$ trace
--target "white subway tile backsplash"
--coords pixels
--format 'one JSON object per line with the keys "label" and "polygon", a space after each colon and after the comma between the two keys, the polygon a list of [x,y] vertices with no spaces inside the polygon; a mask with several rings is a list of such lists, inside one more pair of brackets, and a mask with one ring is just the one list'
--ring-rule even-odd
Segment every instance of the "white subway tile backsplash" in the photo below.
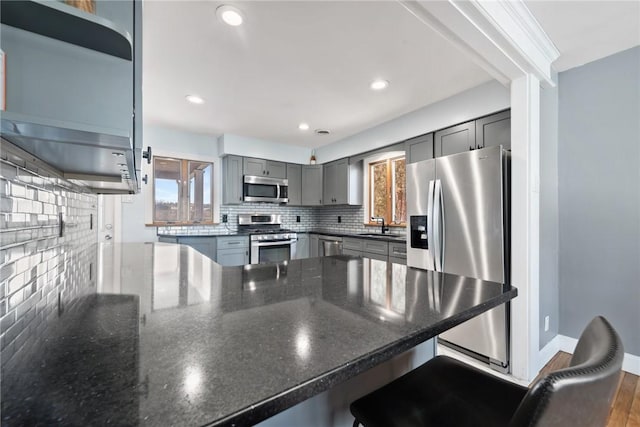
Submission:
{"label": "white subway tile backsplash", "polygon": [[[89,215],[96,215],[97,196],[91,194],[69,182],[61,179],[33,173],[19,166],[26,163],[12,156],[10,161],[4,160],[0,161],[0,325],[0,345],[2,353],[2,367],[6,366],[22,349],[35,344],[44,337],[51,320],[57,316],[59,294],[64,305],[71,305],[76,298],[93,291],[94,284],[89,279],[89,269],[96,266],[94,247],[97,242],[97,231],[90,229]],[[63,213],[69,222],[78,223],[75,228],[66,230],[64,237],[59,237],[58,213]]]}

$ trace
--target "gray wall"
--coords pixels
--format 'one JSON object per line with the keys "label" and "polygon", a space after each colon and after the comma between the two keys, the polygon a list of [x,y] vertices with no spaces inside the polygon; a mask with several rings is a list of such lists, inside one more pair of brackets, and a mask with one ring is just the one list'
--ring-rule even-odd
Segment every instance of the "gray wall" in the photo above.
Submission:
{"label": "gray wall", "polygon": [[560,238],[559,269],[560,322],[559,333],[576,338],[592,316],[601,314],[608,318],[621,335],[626,352],[640,356],[640,46],[559,74],[559,144],[558,155]]}
{"label": "gray wall", "polygon": [[[540,131],[540,256],[540,273],[539,302],[540,307],[539,328],[539,347],[542,348],[558,334],[559,318],[559,291],[558,286],[559,270],[558,263],[559,241],[558,184],[558,87],[554,88],[542,88],[541,92]],[[549,319],[549,331],[544,331],[544,320],[547,315]]]}

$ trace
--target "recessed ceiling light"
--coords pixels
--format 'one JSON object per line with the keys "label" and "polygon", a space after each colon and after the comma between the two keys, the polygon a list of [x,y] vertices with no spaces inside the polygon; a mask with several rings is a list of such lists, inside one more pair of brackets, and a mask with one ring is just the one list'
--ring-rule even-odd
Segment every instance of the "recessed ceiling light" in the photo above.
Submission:
{"label": "recessed ceiling light", "polygon": [[389,82],[386,80],[379,79],[372,82],[371,81],[370,88],[373,90],[381,90],[385,89],[389,86]]}
{"label": "recessed ceiling light", "polygon": [[305,131],[309,129],[309,125],[306,123],[300,123],[298,127],[300,130]]}
{"label": "recessed ceiling light", "polygon": [[243,22],[243,16],[241,12],[236,8],[232,6],[228,5],[220,5],[216,10],[216,14],[222,21],[231,26],[240,26]]}
{"label": "recessed ceiling light", "polygon": [[190,102],[196,104],[202,104],[205,102],[204,99],[196,95],[187,95],[185,98]]}

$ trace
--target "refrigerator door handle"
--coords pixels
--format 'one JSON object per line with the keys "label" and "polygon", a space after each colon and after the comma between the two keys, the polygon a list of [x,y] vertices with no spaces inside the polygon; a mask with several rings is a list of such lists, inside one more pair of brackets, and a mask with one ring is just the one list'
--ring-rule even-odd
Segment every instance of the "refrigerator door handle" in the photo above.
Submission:
{"label": "refrigerator door handle", "polygon": [[442,185],[441,180],[437,179],[435,182],[434,193],[433,217],[434,225],[434,244],[435,248],[434,252],[435,268],[436,271],[443,271],[444,263],[445,228],[444,221],[444,209]]}
{"label": "refrigerator door handle", "polygon": [[429,259],[434,257],[436,248],[434,244],[434,217],[433,213],[434,203],[434,188],[435,184],[434,180],[430,180],[428,188],[427,215],[427,242],[428,250],[431,255],[428,259],[427,263],[429,264],[427,268],[430,269],[434,269],[434,265],[431,265],[431,260]]}

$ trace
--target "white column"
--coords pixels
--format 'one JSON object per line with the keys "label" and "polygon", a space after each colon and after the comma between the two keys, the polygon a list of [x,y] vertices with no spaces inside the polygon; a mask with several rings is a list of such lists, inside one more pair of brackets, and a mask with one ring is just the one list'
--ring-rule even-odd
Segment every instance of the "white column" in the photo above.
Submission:
{"label": "white column", "polygon": [[511,81],[511,147],[512,151],[511,212],[511,249],[512,285],[518,289],[518,297],[512,301],[511,309],[512,327],[511,334],[512,374],[519,379],[530,381],[536,375],[539,335],[538,325],[539,315],[539,196],[540,94],[540,81],[531,74],[527,74]]}

